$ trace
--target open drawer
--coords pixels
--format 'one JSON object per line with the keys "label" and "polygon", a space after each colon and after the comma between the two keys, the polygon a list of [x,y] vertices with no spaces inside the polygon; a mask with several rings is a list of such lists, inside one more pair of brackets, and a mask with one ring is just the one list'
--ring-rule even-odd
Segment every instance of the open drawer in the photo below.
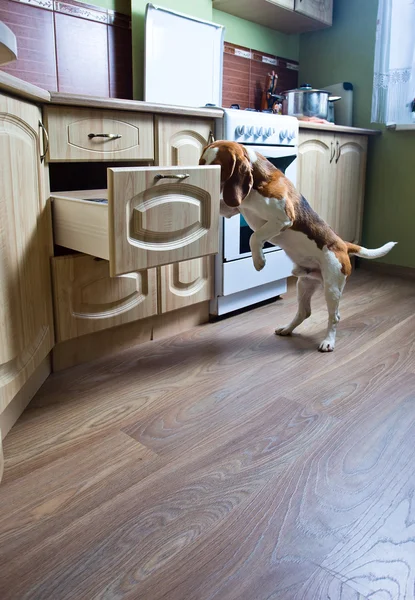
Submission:
{"label": "open drawer", "polygon": [[107,173],[108,189],[104,190],[60,192],[52,194],[54,240],[56,244],[97,257],[109,260],[110,276],[115,276],[217,253],[219,248],[219,221],[220,165],[208,166],[174,167],[165,168],[149,167],[110,168]]}

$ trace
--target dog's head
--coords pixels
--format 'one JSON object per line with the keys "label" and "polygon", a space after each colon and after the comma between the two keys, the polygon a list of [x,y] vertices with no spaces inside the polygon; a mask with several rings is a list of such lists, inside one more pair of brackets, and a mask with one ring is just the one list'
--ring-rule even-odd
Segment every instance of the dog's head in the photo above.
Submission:
{"label": "dog's head", "polygon": [[235,142],[225,141],[217,141],[204,148],[199,164],[202,165],[221,165],[221,191],[224,203],[234,215],[242,202],[252,189],[253,182],[252,167],[247,151],[243,146]]}

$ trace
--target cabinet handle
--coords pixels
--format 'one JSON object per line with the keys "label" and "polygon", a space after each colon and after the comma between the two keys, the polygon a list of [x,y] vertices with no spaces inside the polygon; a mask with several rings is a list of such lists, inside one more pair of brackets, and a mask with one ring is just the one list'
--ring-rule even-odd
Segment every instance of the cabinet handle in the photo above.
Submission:
{"label": "cabinet handle", "polygon": [[165,179],[174,179],[183,180],[190,177],[190,175],[188,174],[170,174],[168,175],[158,174],[156,175],[155,175],[154,179],[158,181],[158,180]]}
{"label": "cabinet handle", "polygon": [[337,149],[337,153],[336,162],[335,160],[336,164],[337,164],[340,158],[341,152],[339,141],[336,142]]}
{"label": "cabinet handle", "polygon": [[208,141],[208,145],[210,145],[210,144],[215,142],[215,139],[212,131],[209,132]]}
{"label": "cabinet handle", "polygon": [[40,160],[42,163],[45,158],[49,148],[49,139],[47,131],[45,127],[41,121],[39,119],[39,125],[42,130],[44,137],[45,142],[44,147],[44,153],[40,155]]}
{"label": "cabinet handle", "polygon": [[334,142],[332,140],[331,144],[331,148],[330,163],[331,164],[334,158],[335,154]]}
{"label": "cabinet handle", "polygon": [[98,137],[103,138],[114,139],[118,139],[122,137],[122,135],[120,134],[97,133],[89,133],[88,136],[88,138],[92,139]]}

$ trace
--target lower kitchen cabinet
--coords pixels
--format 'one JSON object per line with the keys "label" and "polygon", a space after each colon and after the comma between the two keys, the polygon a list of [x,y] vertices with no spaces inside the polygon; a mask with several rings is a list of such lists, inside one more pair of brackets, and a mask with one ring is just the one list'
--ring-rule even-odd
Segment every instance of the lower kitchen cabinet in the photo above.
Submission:
{"label": "lower kitchen cabinet", "polygon": [[148,317],[157,314],[157,273],[155,268],[110,278],[108,261],[85,255],[79,254],[52,258],[53,287],[56,329],[56,337],[59,342]]}
{"label": "lower kitchen cabinet", "polygon": [[50,213],[46,200],[46,189],[45,178],[47,173],[40,156],[42,146],[40,136],[41,110],[37,106],[0,94],[0,299],[0,415],[48,355],[53,345],[53,328],[52,299],[49,264],[49,257],[51,253],[51,228]]}
{"label": "lower kitchen cabinet", "polygon": [[172,264],[165,266],[159,268],[159,303],[161,313],[164,313],[212,299],[214,295],[214,257],[210,256],[205,256],[193,260]]}
{"label": "lower kitchen cabinet", "polygon": [[213,139],[214,122],[210,120],[204,120],[193,118],[176,118],[165,116],[158,116],[155,121],[156,135],[156,153],[157,161],[160,166],[175,166],[198,165],[203,148]]}
{"label": "lower kitchen cabinet", "polygon": [[367,137],[362,135],[300,130],[299,153],[298,188],[314,209],[344,240],[352,242],[359,242],[361,235],[365,181],[367,149]]}

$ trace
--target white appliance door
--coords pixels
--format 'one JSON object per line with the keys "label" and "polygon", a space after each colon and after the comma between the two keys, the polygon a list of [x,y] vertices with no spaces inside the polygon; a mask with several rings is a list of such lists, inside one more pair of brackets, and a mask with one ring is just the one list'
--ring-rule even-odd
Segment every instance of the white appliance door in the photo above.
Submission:
{"label": "white appliance door", "polygon": [[222,91],[223,51],[224,27],[151,4],[147,5],[145,21],[145,83],[144,100],[150,102],[182,106],[201,107],[211,103],[221,107]]}
{"label": "white appliance door", "polygon": [[[223,219],[223,232],[224,260],[229,261],[236,260],[251,256],[249,245],[249,239],[252,233],[251,229],[246,222],[242,215],[239,214],[229,219]],[[267,158],[278,168],[283,171],[292,182],[296,185],[297,167],[297,147],[255,146],[249,146]],[[264,250],[265,253],[279,250],[279,247],[266,243]]]}

